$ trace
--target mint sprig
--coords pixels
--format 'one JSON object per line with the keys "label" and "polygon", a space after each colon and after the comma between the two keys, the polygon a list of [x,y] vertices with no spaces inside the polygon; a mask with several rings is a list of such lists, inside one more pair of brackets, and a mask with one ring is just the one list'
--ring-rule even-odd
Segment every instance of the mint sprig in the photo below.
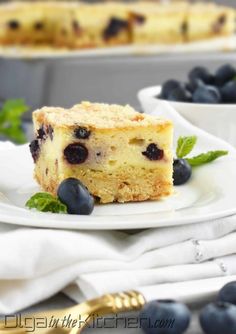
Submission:
{"label": "mint sprig", "polygon": [[197,141],[197,137],[195,136],[189,136],[187,137],[179,137],[177,144],[177,148],[176,151],[177,158],[183,158],[189,154],[191,152],[195,145]]}
{"label": "mint sprig", "polygon": [[43,212],[62,213],[67,213],[67,207],[57,198],[52,196],[51,194],[43,192],[39,192],[35,194],[24,204],[30,209],[36,209],[39,211]]}
{"label": "mint sprig", "polygon": [[191,166],[194,167],[199,166],[204,164],[209,163],[215,160],[220,157],[228,154],[228,151],[217,150],[215,151],[208,151],[207,153],[203,153],[191,158],[186,158],[186,159]]}
{"label": "mint sprig", "polygon": [[0,135],[2,135],[8,139],[9,139],[19,144],[25,143],[27,140],[24,132],[22,128],[22,122],[21,118],[22,114],[29,110],[29,108],[22,99],[10,99],[5,102],[0,110]]}
{"label": "mint sprig", "polygon": [[228,151],[221,150],[211,151],[206,152],[193,157],[187,158],[186,157],[193,149],[194,148],[197,141],[197,137],[195,136],[187,136],[185,137],[179,137],[177,144],[176,155],[179,159],[183,158],[193,167],[199,166],[204,164],[209,163],[217,159],[218,158],[228,154]]}

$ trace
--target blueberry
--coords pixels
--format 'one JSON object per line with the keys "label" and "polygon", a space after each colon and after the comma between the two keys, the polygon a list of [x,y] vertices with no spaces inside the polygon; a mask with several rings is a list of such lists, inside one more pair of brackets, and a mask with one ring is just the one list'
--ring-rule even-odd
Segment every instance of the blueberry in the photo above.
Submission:
{"label": "blueberry", "polygon": [[69,144],[64,150],[64,155],[67,161],[71,164],[80,164],[85,162],[88,156],[88,151],[86,147],[82,144],[78,143],[72,143],[74,144]]}
{"label": "blueberry", "polygon": [[150,160],[160,160],[162,159],[164,155],[164,151],[163,150],[158,148],[156,144],[152,143],[147,146],[146,151],[142,152],[142,154],[148,158]]}
{"label": "blueberry", "polygon": [[232,81],[230,81],[223,86],[221,90],[222,99],[224,103],[236,103],[236,81],[234,80]]}
{"label": "blueberry", "polygon": [[74,132],[76,138],[81,139],[88,139],[91,133],[92,132],[85,127],[79,127],[75,129]]}
{"label": "blueberry", "polygon": [[211,303],[204,307],[200,314],[200,323],[204,333],[209,334],[236,334],[236,306],[228,303],[220,302],[215,303]]}
{"label": "blueberry", "polygon": [[42,140],[46,139],[46,134],[43,124],[37,131],[37,139],[41,139]]}
{"label": "blueberry", "polygon": [[87,189],[83,184],[82,182],[75,178],[66,178],[59,186],[57,192],[58,197],[62,203],[63,203],[67,206],[67,210],[69,214],[87,215],[91,214],[94,208],[94,200],[93,196],[91,196]]}
{"label": "blueberry", "polygon": [[43,125],[38,129],[37,134],[37,139],[45,140],[49,134],[49,136],[52,141],[53,137],[53,132],[54,132],[52,127],[51,125],[45,126]]}
{"label": "blueberry", "polygon": [[232,80],[236,75],[236,70],[232,65],[228,64],[222,66],[216,71],[215,76],[215,82],[217,85],[222,86],[227,82]]}
{"label": "blueberry", "polygon": [[193,68],[191,71],[190,71],[188,76],[190,81],[191,82],[195,80],[199,79],[205,83],[208,84],[212,83],[213,79],[212,75],[210,73],[205,67],[199,67],[201,66]]}
{"label": "blueberry", "polygon": [[[162,301],[153,301],[146,304],[141,312],[140,311],[139,320],[140,324],[143,330],[147,334],[181,334],[188,328],[190,321],[191,316],[188,308],[184,304],[177,302],[169,300],[164,300]],[[162,324],[166,323],[166,326]],[[168,325],[166,322],[168,321]]]}
{"label": "blueberry", "polygon": [[174,185],[181,185],[187,182],[190,178],[192,173],[192,169],[188,162],[184,159],[175,159],[173,165],[173,175]]}
{"label": "blueberry", "polygon": [[170,101],[185,102],[191,102],[192,98],[192,96],[191,94],[185,87],[181,86],[179,87],[177,87],[170,92],[167,99]]}
{"label": "blueberry", "polygon": [[10,20],[8,23],[8,27],[12,30],[18,30],[20,28],[20,24],[19,23],[17,20]]}
{"label": "blueberry", "polygon": [[236,305],[236,281],[234,281],[227,284],[219,291],[218,298],[219,301],[226,302]]}
{"label": "blueberry", "polygon": [[33,159],[35,163],[38,159],[40,150],[39,143],[40,142],[36,139],[32,141],[29,146],[30,147],[30,151]]}
{"label": "blueberry", "polygon": [[164,99],[167,99],[170,92],[174,89],[181,86],[181,83],[176,80],[171,79],[171,80],[166,81],[162,86],[162,89],[160,97]]}
{"label": "blueberry", "polygon": [[128,23],[126,20],[118,19],[114,17],[112,17],[108,25],[104,31],[103,34],[104,39],[107,40],[108,40],[113,37],[117,36],[120,32],[120,31],[128,29]]}
{"label": "blueberry", "polygon": [[193,94],[193,102],[197,103],[216,104],[220,103],[221,101],[222,100],[220,91],[215,87],[211,86],[201,86],[197,88]]}
{"label": "blueberry", "polygon": [[187,83],[185,86],[185,88],[193,94],[195,90],[199,87],[205,86],[205,83],[200,79],[196,79],[192,80],[193,81]]}

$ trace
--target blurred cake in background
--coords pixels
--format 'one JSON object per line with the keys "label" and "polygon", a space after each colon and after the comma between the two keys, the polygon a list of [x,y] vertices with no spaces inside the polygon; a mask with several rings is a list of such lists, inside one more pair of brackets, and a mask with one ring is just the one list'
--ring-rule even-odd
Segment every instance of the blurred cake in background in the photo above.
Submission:
{"label": "blurred cake in background", "polygon": [[189,7],[186,24],[187,28],[187,35],[188,41],[192,41],[204,39],[213,38],[217,36],[229,36],[235,34],[236,23],[236,19],[235,10],[231,8],[223,6],[216,5],[212,3],[197,3]]}
{"label": "blurred cake in background", "polygon": [[70,49],[75,49],[101,47],[114,45],[141,44],[175,44],[208,39],[224,36],[233,36],[235,32],[235,10],[229,7],[204,2],[191,4],[185,1],[180,1],[171,3],[145,2],[144,1],[127,3],[119,2],[110,2],[90,4],[79,2],[50,2],[13,2],[0,5],[0,45],[29,45],[34,47],[39,46],[49,46],[54,48],[63,47]]}
{"label": "blurred cake in background", "polygon": [[130,27],[132,39],[132,42],[136,44],[152,44],[181,43],[185,41],[186,26],[187,16],[189,5],[187,2],[179,2],[175,4],[164,4],[146,3],[140,3],[134,4],[130,10]]}

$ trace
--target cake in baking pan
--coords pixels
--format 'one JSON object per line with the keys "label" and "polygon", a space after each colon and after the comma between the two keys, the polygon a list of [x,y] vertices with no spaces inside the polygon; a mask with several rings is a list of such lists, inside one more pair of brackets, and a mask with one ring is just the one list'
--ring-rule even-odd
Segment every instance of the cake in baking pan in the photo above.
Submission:
{"label": "cake in baking pan", "polygon": [[63,46],[69,46],[72,48],[81,48],[98,47],[102,46],[127,44],[131,42],[130,40],[128,16],[127,6],[120,3],[106,3],[102,4],[94,4],[88,5],[82,4],[77,8],[68,13],[67,17],[58,21],[58,24],[56,25],[55,40],[56,45]]}
{"label": "cake in baking pan", "polygon": [[192,41],[206,39],[223,36],[229,36],[234,34],[236,26],[235,25],[236,19],[235,10],[224,6],[220,6],[212,3],[205,3],[197,3],[190,6],[188,11],[186,27],[187,27],[187,35],[188,41]]}
{"label": "cake in baking pan", "polygon": [[181,43],[185,41],[186,27],[187,12],[189,5],[185,2],[179,2],[175,4],[164,3],[163,5],[158,5],[151,3],[148,4],[142,3],[133,4],[133,7],[130,11],[130,26],[132,39],[133,43],[138,44],[158,44]]}
{"label": "cake in baking pan", "polygon": [[35,137],[30,146],[31,151],[35,164],[35,176],[42,189],[53,194],[57,193],[58,186],[65,179],[71,177],[79,179],[98,200],[102,203],[153,200],[159,199],[172,193],[172,175],[173,171],[172,142],[173,125],[170,121],[137,112],[129,106],[123,106],[84,102],[69,109],[47,107],[37,110],[33,113],[33,118],[35,133]]}
{"label": "cake in baking pan", "polygon": [[125,3],[121,2],[109,2],[92,4],[80,2],[58,2],[48,1],[46,2],[18,2],[4,3],[0,5],[0,45],[30,45],[31,47],[48,46],[55,49],[60,48],[75,49],[105,47],[120,45],[153,44],[174,44],[214,38],[224,36],[233,36],[235,29],[235,10],[227,7],[205,2],[192,4],[185,1],[176,1],[168,3],[145,1]]}

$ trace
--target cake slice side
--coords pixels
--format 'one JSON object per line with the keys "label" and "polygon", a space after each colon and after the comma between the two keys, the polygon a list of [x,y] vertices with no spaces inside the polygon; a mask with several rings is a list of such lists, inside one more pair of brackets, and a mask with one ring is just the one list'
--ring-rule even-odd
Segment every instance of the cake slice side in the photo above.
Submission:
{"label": "cake slice side", "polygon": [[[100,104],[93,104],[85,103],[76,106],[69,110],[50,108],[45,108],[34,113],[34,124],[37,135],[43,129],[52,129],[42,131],[43,139],[36,139],[39,143],[39,152],[35,160],[35,175],[38,182],[45,191],[55,194],[61,181],[69,177],[76,177],[84,183],[92,194],[98,198],[100,203],[138,201],[159,199],[172,193],[172,140],[173,128],[171,122],[138,113],[129,107],[111,106]],[[48,133],[45,137],[44,132]]]}

